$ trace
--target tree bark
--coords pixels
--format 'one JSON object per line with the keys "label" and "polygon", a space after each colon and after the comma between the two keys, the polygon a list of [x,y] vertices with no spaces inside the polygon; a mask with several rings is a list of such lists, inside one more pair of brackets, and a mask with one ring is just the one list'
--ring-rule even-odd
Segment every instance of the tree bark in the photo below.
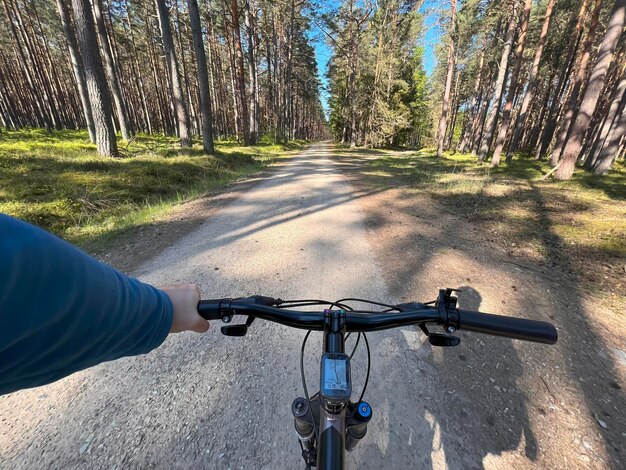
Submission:
{"label": "tree bark", "polygon": [[206,154],[210,154],[214,153],[212,122],[211,98],[209,92],[209,84],[206,59],[198,6],[197,0],[188,0],[188,4],[197,68],[200,97],[202,124],[203,150]]}
{"label": "tree bark", "polygon": [[443,153],[449,106],[450,96],[451,91],[455,65],[455,31],[457,0],[451,0],[451,20],[448,55],[446,82],[442,104],[442,111],[437,131],[437,156],[442,157]]}
{"label": "tree bark", "polygon": [[609,171],[613,163],[619,155],[621,141],[625,138],[626,134],[626,92],[622,98],[621,111],[613,122],[603,147],[592,166],[594,173],[599,174],[604,174]]}
{"label": "tree bark", "polygon": [[496,138],[495,147],[491,162],[492,167],[496,166],[500,163],[500,158],[505,142],[510,123],[513,104],[516,95],[518,78],[521,67],[527,34],[529,21],[532,5],[532,0],[525,0],[525,3],[520,24],[515,55],[515,63],[511,78],[505,105],[502,116],[502,121]]}
{"label": "tree bark", "polygon": [[508,62],[512,46],[515,30],[515,6],[513,6],[508,23],[507,29],[505,35],[505,42],[499,65],[498,74],[495,85],[492,108],[487,119],[486,127],[482,137],[479,151],[478,160],[483,163],[486,158],[490,147],[497,122],[501,104],[503,91],[505,86]]}
{"label": "tree bark", "polygon": [[[58,105],[51,87],[51,81],[48,75],[48,70],[41,61],[35,47],[32,29],[29,31],[23,19],[22,12],[26,8],[20,8],[16,1],[9,1],[13,8],[14,14],[18,24],[17,30],[22,39],[22,43],[26,51],[26,54],[30,61],[33,72],[33,78],[38,92],[42,94],[44,106],[48,109],[50,118],[55,129],[59,131],[62,127],[62,121],[61,114],[58,109]],[[27,17],[29,12],[25,12]]]}
{"label": "tree bark", "polygon": [[249,109],[250,113],[249,117],[250,137],[250,142],[253,144],[257,143],[259,136],[259,122],[258,118],[259,108],[257,84],[257,76],[254,39],[256,34],[254,30],[254,25],[251,20],[252,16],[251,11],[250,0],[245,0],[244,19],[248,41],[248,52],[247,56],[248,60],[249,86]]}
{"label": "tree bark", "polygon": [[[459,148],[459,152],[465,152],[470,142],[475,129],[476,116],[479,111],[480,98],[479,94],[481,89],[481,84],[483,75],[483,71],[485,55],[486,43],[481,50],[477,75],[473,91],[471,104],[469,109],[472,125],[469,131],[464,132],[463,138]],[[468,118],[467,122],[470,122]]]}
{"label": "tree bark", "polygon": [[621,66],[621,76],[615,85],[611,97],[610,106],[607,113],[605,113],[604,119],[600,126],[598,133],[590,150],[585,163],[586,169],[591,169],[595,168],[599,155],[603,153],[605,147],[609,139],[609,135],[613,130],[615,122],[619,120],[621,114],[626,103],[626,64]]}
{"label": "tree bark", "polygon": [[71,61],[74,76],[79,94],[84,116],[91,142],[95,144],[96,138],[94,124],[83,66],[82,59],[78,51],[78,47],[74,30],[72,25],[68,8],[64,0],[56,0],[57,6],[59,13],[63,30],[67,44]]}
{"label": "tree bark", "polygon": [[540,63],[546,41],[555,0],[549,0],[547,7],[543,24],[533,62],[530,70],[527,87],[524,95],[519,113],[517,117],[512,138],[507,153],[507,160],[511,159],[513,154],[518,148],[528,109],[534,94]]}
{"label": "tree bark", "polygon": [[587,78],[591,55],[592,48],[595,37],[595,31],[599,22],[599,18],[603,3],[602,0],[597,0],[593,11],[587,36],[584,44],[580,62],[578,68],[572,89],[569,96],[565,112],[557,137],[556,143],[550,159],[552,165],[556,165],[560,159],[565,143],[570,132],[572,123],[576,116],[576,110],[581,91]]}
{"label": "tree bark", "polygon": [[88,0],[72,0],[79,46],[85,69],[85,75],[95,128],[97,151],[100,156],[117,157],[118,153],[117,143],[112,120],[112,108],[109,93],[105,82],[103,65],[98,46],[94,19],[90,5]]}
{"label": "tree bark", "polygon": [[448,134],[445,145],[445,148],[448,149],[452,148],[452,142],[454,137],[454,133],[456,126],[457,118],[460,105],[459,100],[459,91],[461,79],[461,71],[459,67],[456,72],[454,80],[454,91],[452,95],[451,106],[452,111]]}
{"label": "tree bark", "polygon": [[192,94],[191,89],[195,83],[193,82],[194,75],[188,75],[188,70],[186,56],[186,52],[192,48],[190,40],[187,45],[183,45],[183,29],[186,25],[180,18],[180,13],[178,4],[178,0],[175,0],[174,5],[176,29],[175,29],[177,42],[180,53],[179,59],[181,83],[186,101],[189,120],[189,131],[192,136],[195,130],[199,135],[200,131],[200,125],[195,110],[197,107],[194,103],[194,96],[197,98],[198,93]]}
{"label": "tree bark", "polygon": [[610,16],[608,24],[586,89],[581,102],[580,108],[571,128],[570,136],[562,153],[562,161],[554,176],[560,180],[567,180],[571,177],[583,143],[583,139],[592,117],[599,97],[602,91],[607,73],[613,56],[613,52],[623,31],[626,14],[626,0],[616,0]]}
{"label": "tree bark", "polygon": [[[132,70],[138,90],[143,114],[147,132],[151,135],[153,132],[151,114],[148,108],[147,100],[144,83],[144,78],[137,55],[137,49],[130,19],[130,13],[128,4],[128,0],[124,0],[125,20],[125,29],[128,33],[129,40],[132,47]],[[150,37],[145,39],[150,42]]]}
{"label": "tree bark", "polygon": [[231,0],[231,10],[233,29],[233,39],[236,56],[236,76],[237,90],[240,97],[240,105],[242,113],[242,124],[244,145],[250,145],[250,139],[249,112],[246,98],[245,85],[244,62],[243,53],[241,43],[241,34],[239,20],[239,16],[237,0]]}
{"label": "tree bark", "polygon": [[484,131],[485,123],[491,102],[491,98],[494,88],[494,81],[496,77],[495,72],[492,76],[493,80],[488,83],[483,94],[483,102],[476,117],[475,128],[473,129],[471,145],[470,149],[473,156],[477,156],[480,144]]}
{"label": "tree bark", "polygon": [[[165,73],[161,73],[158,57],[154,46],[153,35],[153,30],[152,18],[156,17],[153,13],[155,5],[147,1],[144,5],[144,14],[145,20],[144,24],[146,34],[151,73],[154,84],[154,89],[156,97],[158,114],[161,131],[164,135],[174,133],[169,108],[166,103],[166,91],[168,88],[167,82],[163,80]],[[153,9],[149,10],[151,4]]]}
{"label": "tree bark", "polygon": [[28,63],[27,59],[19,40],[17,29],[12,19],[8,0],[2,0],[7,20],[14,42],[14,49],[16,57],[16,62],[20,64],[26,79],[26,87],[32,98],[33,107],[35,108],[36,120],[44,124],[47,129],[51,129],[55,124],[54,120],[49,111],[49,109],[45,104],[37,91],[38,87],[32,70]]}
{"label": "tree bark", "polygon": [[130,125],[128,121],[128,114],[126,110],[111,50],[102,12],[101,0],[92,0],[96,23],[105,70],[114,102],[119,124],[121,135],[124,140],[129,140],[132,134]]}
{"label": "tree bark", "polygon": [[178,67],[178,63],[174,46],[169,20],[168,10],[164,0],[155,0],[160,27],[165,58],[167,68],[169,77],[170,89],[173,99],[174,108],[178,124],[178,131],[181,147],[192,147],[192,142],[190,131],[190,120],[187,106],[182,89]]}

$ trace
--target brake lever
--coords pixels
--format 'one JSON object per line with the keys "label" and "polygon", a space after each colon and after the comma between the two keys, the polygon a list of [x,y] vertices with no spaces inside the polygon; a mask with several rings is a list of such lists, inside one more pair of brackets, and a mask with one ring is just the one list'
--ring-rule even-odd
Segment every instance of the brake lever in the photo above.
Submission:
{"label": "brake lever", "polygon": [[245,324],[230,325],[222,326],[221,331],[222,334],[228,336],[241,337],[247,334],[248,329],[254,321],[255,317],[249,315]]}
{"label": "brake lever", "polygon": [[[456,306],[457,298],[451,295],[454,292],[458,292],[461,290],[448,288],[439,291],[439,295],[435,305],[438,309],[441,317],[445,324],[444,327],[449,333],[454,333],[458,328],[458,314],[456,311]],[[460,338],[452,335],[446,334],[431,333],[428,329],[425,324],[418,325],[422,331],[428,338],[429,342],[432,346],[443,347],[450,347],[460,345]],[[425,304],[416,302],[409,302],[394,306],[402,312],[424,308]]]}
{"label": "brake lever", "polygon": [[428,338],[429,342],[432,346],[443,347],[449,347],[456,346],[460,344],[460,338],[455,336],[445,334],[431,333],[424,324],[420,324],[419,326],[422,331]]}

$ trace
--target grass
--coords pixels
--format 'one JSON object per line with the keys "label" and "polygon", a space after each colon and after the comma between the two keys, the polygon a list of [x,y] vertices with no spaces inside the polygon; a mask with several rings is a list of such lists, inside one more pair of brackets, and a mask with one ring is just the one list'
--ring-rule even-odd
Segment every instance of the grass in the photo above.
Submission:
{"label": "grass", "polygon": [[[623,161],[616,162],[614,169],[608,175],[600,176],[577,170],[570,181],[541,180],[551,170],[547,163],[519,155],[510,163],[494,168],[479,164],[473,155],[448,153],[439,159],[431,149],[416,151],[398,151],[388,150],[374,154],[362,172],[370,183],[384,187],[402,187],[410,191],[426,193],[448,210],[482,225],[485,232],[507,248],[511,254],[558,266],[565,272],[575,272],[594,292],[626,297],[626,195],[626,166]],[[340,149],[340,154],[349,157],[351,153],[361,151]]]}
{"label": "grass", "polygon": [[177,204],[206,194],[240,178],[251,174],[303,147],[305,142],[292,142],[286,146],[266,143],[257,146],[241,147],[235,142],[217,142],[215,156],[203,156],[200,144],[196,144],[190,149],[181,149],[174,138],[140,135],[128,143],[119,142],[124,158],[111,159],[98,157],[85,131],[63,131],[50,133],[43,130],[24,130],[0,133],[0,211],[38,225],[74,243],[82,245],[91,239],[143,224],[165,214]]}

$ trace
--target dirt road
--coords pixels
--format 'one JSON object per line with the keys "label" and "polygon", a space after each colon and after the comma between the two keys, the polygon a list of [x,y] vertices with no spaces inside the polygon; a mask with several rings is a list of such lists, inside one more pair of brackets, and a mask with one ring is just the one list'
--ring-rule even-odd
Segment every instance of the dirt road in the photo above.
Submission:
{"label": "dirt road", "polygon": [[[207,335],[184,334],[169,338],[162,347],[147,356],[120,360],[87,370],[48,386],[0,397],[0,468],[302,468],[289,405],[301,392],[298,358],[303,332],[258,320],[246,338],[223,337],[216,322]],[[424,243],[392,248],[394,239],[403,240],[408,220],[383,231],[371,214],[372,201],[392,203],[391,194],[353,186],[346,177],[346,165],[330,159],[328,144],[318,144],[284,165],[224,207],[193,231],[141,266],[134,275],[150,283],[198,282],[205,298],[259,294],[285,298],[335,298],[355,296],[396,302],[407,296],[429,301],[441,286],[467,286],[460,300],[465,308],[475,308],[504,313],[547,319],[550,314],[525,310],[523,291],[531,281],[526,273],[503,269],[472,243],[471,237],[445,246],[431,245],[449,220],[437,217],[432,208],[423,208],[424,220],[416,222]],[[591,410],[582,386],[571,375],[567,345],[555,348],[464,334],[461,347],[434,351],[413,328],[370,334],[373,355],[372,374],[366,397],[375,411],[368,433],[358,448],[347,456],[348,468],[616,468],[624,447],[623,412],[623,374],[613,378],[614,386],[605,408]],[[309,343],[307,366],[310,388],[317,387],[319,336]],[[365,373],[364,353],[353,362],[353,379],[359,390]],[[403,259],[419,263],[408,273]],[[512,285],[522,292],[501,296]]]}

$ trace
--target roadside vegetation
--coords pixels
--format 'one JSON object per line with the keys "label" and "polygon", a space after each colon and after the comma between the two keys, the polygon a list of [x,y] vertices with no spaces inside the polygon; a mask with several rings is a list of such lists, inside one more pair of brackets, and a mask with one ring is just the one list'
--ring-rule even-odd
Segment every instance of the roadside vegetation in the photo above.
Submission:
{"label": "roadside vegetation", "polygon": [[496,168],[479,164],[471,154],[445,152],[443,157],[437,157],[434,148],[415,151],[369,150],[339,149],[340,156],[349,157],[354,153],[367,152],[371,158],[362,170],[366,183],[385,188],[400,188],[416,196],[429,196],[443,209],[477,224],[489,242],[506,250],[512,258],[555,266],[565,275],[577,275],[580,285],[585,291],[606,296],[613,306],[623,305],[626,297],[626,182],[626,166],[623,161],[617,161],[611,173],[603,176],[578,171],[569,181],[559,181],[544,177],[550,170],[549,164],[529,158],[517,158]]}
{"label": "roadside vegetation", "polygon": [[242,147],[235,142],[217,141],[215,156],[203,155],[202,146],[196,142],[192,148],[180,148],[177,138],[141,135],[119,146],[123,158],[102,158],[97,156],[95,145],[90,143],[87,131],[68,131],[22,130],[0,133],[0,211],[35,224],[75,243],[83,244],[89,239],[139,225],[166,214],[175,205],[219,189],[240,178],[262,170],[266,166],[304,147],[304,141],[293,141],[285,145],[262,143],[254,146]]}

